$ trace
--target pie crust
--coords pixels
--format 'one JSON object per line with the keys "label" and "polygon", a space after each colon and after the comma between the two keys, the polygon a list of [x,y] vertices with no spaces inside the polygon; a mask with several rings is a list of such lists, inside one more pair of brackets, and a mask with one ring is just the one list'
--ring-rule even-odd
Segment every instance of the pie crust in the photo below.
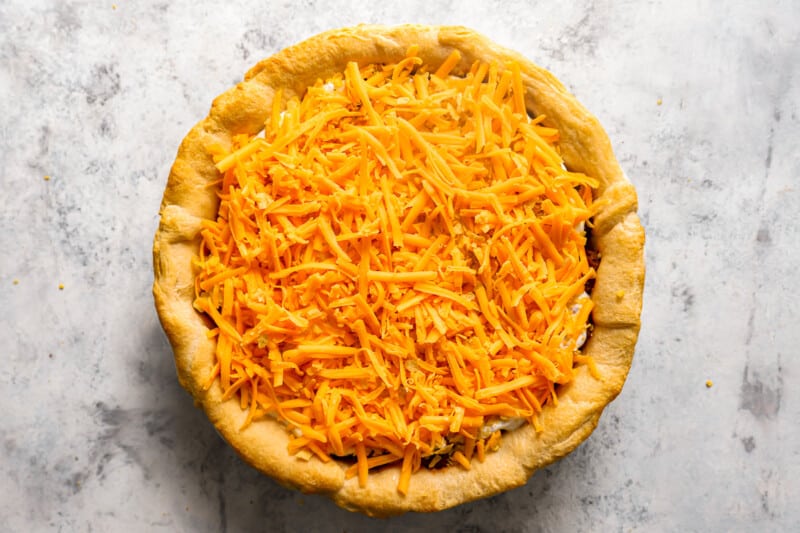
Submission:
{"label": "pie crust", "polygon": [[[180,146],[162,199],[160,224],[154,240],[154,298],[159,317],[173,348],[179,381],[205,412],[223,438],[251,465],[285,485],[311,493],[328,494],[339,506],[377,517],[412,511],[437,511],[524,485],[534,471],[570,453],[593,431],[605,406],[619,394],[631,365],[640,322],[644,276],[644,231],[637,216],[637,193],[620,168],[601,125],[552,74],[467,28],[411,25],[393,27],[365,25],[323,33],[280,52],[251,68],[242,82],[215,99],[207,117],[190,130]],[[232,134],[255,134],[262,129],[277,88],[286,96],[301,96],[308,85],[344,70],[348,61],[356,60],[361,64],[400,61],[411,44],[419,45],[418,55],[434,69],[456,48],[463,57],[454,72],[467,70],[474,61],[516,61],[521,65],[529,112],[547,115],[546,124],[559,129],[561,154],[568,168],[599,179],[595,201],[603,205],[593,220],[591,245],[602,257],[591,296],[594,303],[593,330],[582,352],[593,357],[602,379],[593,379],[585,366],[579,368],[575,380],[559,389],[558,405],[546,404],[541,415],[542,430],[538,435],[530,424],[504,434],[499,451],[487,454],[484,462],[473,461],[471,471],[458,466],[414,472],[407,496],[397,491],[400,466],[390,466],[370,473],[366,488],[359,487],[357,478],[345,479],[346,461],[301,460],[287,453],[288,433],[282,424],[267,417],[239,431],[246,416],[236,397],[223,402],[218,379],[206,391],[203,386],[215,365],[215,341],[207,337],[208,323],[193,307],[195,273],[191,262],[199,251],[201,220],[217,218],[218,201],[213,183],[220,177],[207,148],[214,145],[230,148]]]}

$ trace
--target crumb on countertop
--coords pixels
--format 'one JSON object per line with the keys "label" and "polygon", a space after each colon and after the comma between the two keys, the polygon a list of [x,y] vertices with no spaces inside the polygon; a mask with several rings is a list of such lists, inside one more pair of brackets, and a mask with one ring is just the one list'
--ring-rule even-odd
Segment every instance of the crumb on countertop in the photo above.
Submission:
{"label": "crumb on countertop", "polygon": [[709,379],[709,380],[706,381],[705,384],[707,388],[711,388],[713,385],[713,381]]}
{"label": "crumb on countertop", "polygon": [[656,103],[660,106],[663,102],[662,98],[658,98]]}
{"label": "crumb on countertop", "polygon": [[64,284],[62,283],[58,285],[58,289],[60,290],[64,290]]}

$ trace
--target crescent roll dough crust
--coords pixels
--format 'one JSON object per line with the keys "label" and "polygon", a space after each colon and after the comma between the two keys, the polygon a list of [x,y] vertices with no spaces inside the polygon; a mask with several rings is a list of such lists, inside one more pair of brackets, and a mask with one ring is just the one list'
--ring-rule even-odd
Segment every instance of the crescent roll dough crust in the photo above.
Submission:
{"label": "crescent roll dough crust", "polygon": [[[191,129],[181,144],[163,197],[160,225],[154,241],[154,295],[158,314],[173,348],[180,384],[192,395],[225,440],[250,464],[283,484],[307,492],[328,494],[341,507],[383,517],[410,511],[437,511],[524,485],[534,471],[569,453],[593,431],[604,407],[620,392],[630,367],[639,329],[644,277],[644,231],[637,217],[637,195],[618,165],[609,140],[596,118],[589,114],[552,74],[467,28],[411,25],[392,27],[366,25],[323,33],[282,51],[252,67],[242,82],[215,99],[207,117]],[[220,178],[207,148],[213,145],[230,147],[233,134],[255,134],[262,129],[276,91],[282,88],[284,97],[301,96],[310,84],[344,70],[349,60],[363,64],[400,61],[411,44],[419,45],[418,55],[434,70],[456,48],[463,57],[453,73],[464,73],[474,61],[517,61],[521,67],[527,107],[532,115],[546,114],[546,124],[559,129],[561,154],[568,168],[599,179],[595,201],[602,206],[595,217],[590,246],[600,252],[602,258],[592,293],[594,329],[582,352],[594,358],[602,380],[594,379],[583,365],[573,382],[559,389],[558,405],[546,404],[541,415],[543,431],[537,434],[530,424],[504,434],[500,450],[486,455],[485,462],[473,461],[471,471],[457,466],[415,472],[406,497],[397,491],[400,466],[391,466],[370,473],[367,488],[359,488],[358,478],[344,479],[349,462],[337,461],[301,460],[287,454],[288,434],[283,425],[267,417],[239,431],[246,416],[236,397],[223,402],[218,380],[206,391],[202,385],[215,365],[215,341],[207,337],[208,324],[193,307],[195,274],[191,260],[199,251],[201,220],[217,217],[218,199],[212,183]]]}

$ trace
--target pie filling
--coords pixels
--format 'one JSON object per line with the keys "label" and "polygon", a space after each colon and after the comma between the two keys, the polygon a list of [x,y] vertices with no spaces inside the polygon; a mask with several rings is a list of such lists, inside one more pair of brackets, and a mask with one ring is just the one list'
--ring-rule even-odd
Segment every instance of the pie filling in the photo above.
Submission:
{"label": "pie filling", "polygon": [[213,322],[209,335],[216,338],[216,364],[206,386],[218,379],[226,400],[237,397],[246,413],[244,426],[268,416],[284,423],[290,436],[288,452],[301,459],[355,458],[347,473],[365,487],[369,470],[388,464],[400,464],[399,492],[406,494],[413,471],[447,465],[466,468],[500,446],[501,432],[529,423],[539,432],[542,406],[557,401],[556,387],[570,382],[581,365],[596,375],[593,361],[579,351],[588,330],[592,301],[585,292],[596,271],[587,256],[585,225],[591,226],[593,178],[564,168],[558,147],[558,131],[528,115],[519,65],[476,62],[465,74],[452,75],[461,59],[456,51],[438,68],[430,70],[411,47],[406,58],[395,64],[348,65],[345,71],[308,88],[301,98],[276,95],[262,135],[236,135],[232,147],[211,147],[220,174],[218,218],[204,221],[193,305]]}

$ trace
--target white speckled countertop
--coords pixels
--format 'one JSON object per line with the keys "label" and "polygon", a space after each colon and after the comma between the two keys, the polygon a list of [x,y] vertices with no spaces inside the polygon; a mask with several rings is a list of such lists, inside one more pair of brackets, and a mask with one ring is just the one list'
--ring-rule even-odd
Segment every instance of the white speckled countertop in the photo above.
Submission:
{"label": "white speckled countertop", "polygon": [[[151,2],[15,1],[0,2],[0,250],[0,346],[4,346],[0,376],[0,531],[331,531],[401,530],[498,531],[797,531],[800,526],[800,373],[797,283],[800,195],[800,4],[794,2],[709,1],[439,2],[419,0],[402,7],[369,1],[231,2],[221,8],[207,1]],[[246,466],[226,447],[177,383],[170,351],[157,319],[151,296],[151,245],[166,177],[180,139],[206,113],[213,98],[234,83],[254,62],[319,31],[360,22],[467,24],[554,71],[604,123],[622,164],[639,191],[641,216],[647,231],[647,278],[643,322],[636,358],[623,393],[606,411],[596,432],[573,455],[538,473],[522,489],[444,512],[377,521],[339,509],[327,500],[286,490]]]}

